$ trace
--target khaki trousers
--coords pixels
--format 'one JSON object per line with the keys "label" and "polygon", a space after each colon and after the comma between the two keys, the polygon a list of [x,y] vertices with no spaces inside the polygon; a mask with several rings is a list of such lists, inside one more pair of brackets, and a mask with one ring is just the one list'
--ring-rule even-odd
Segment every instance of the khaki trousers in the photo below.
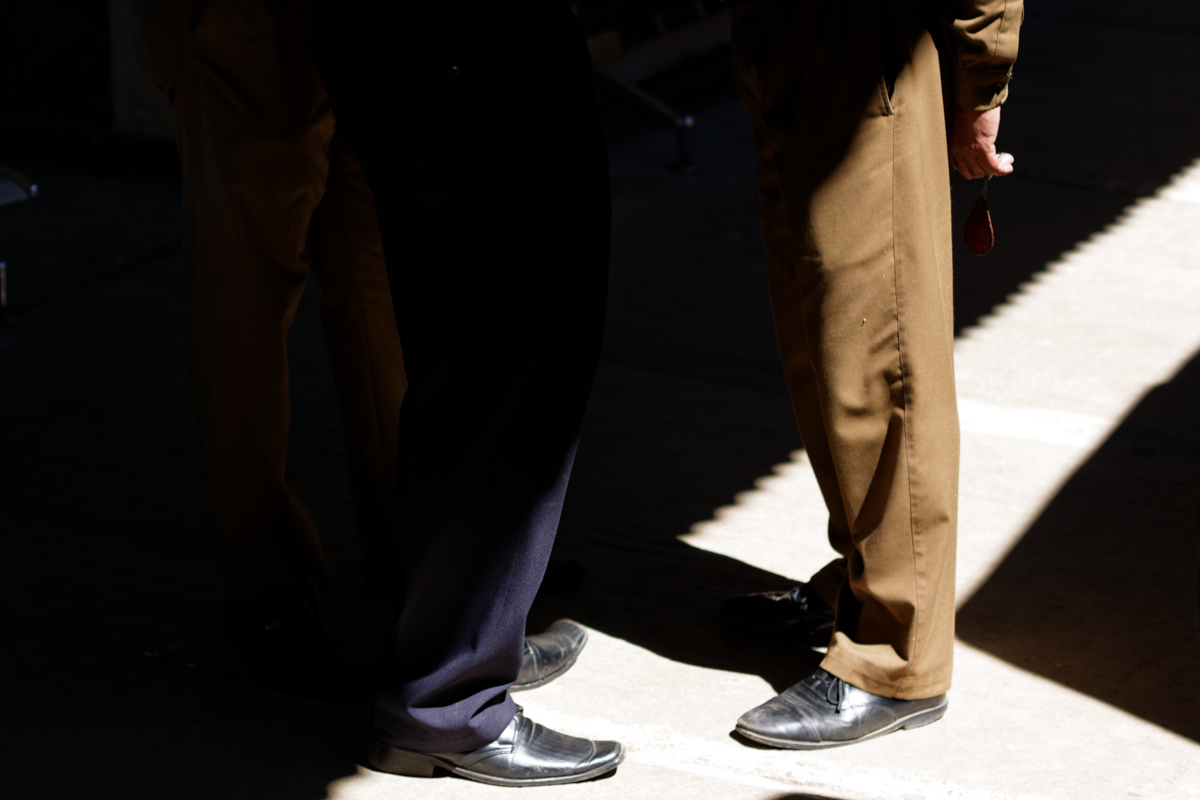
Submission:
{"label": "khaki trousers", "polygon": [[830,513],[830,543],[844,557],[815,575],[813,588],[837,606],[837,625],[822,667],[855,686],[890,698],[917,699],[944,693],[950,686],[954,624],[954,578],[959,438],[953,371],[952,278],[949,185],[938,56],[925,21],[887,16],[893,4],[872,1],[764,0],[737,6],[733,24],[733,64],[741,98],[752,119],[758,157],[762,228],[768,258],[770,294],[781,356],[800,432]]}
{"label": "khaki trousers", "polygon": [[335,136],[335,121],[307,47],[308,17],[303,0],[263,3],[250,0],[137,0],[132,13],[140,57],[149,77],[171,97],[183,176],[183,245],[190,289],[189,352],[208,520],[229,594],[251,596],[312,579],[327,586],[329,573],[312,517],[287,474],[290,409],[286,337],[311,268],[323,287],[322,322],[341,404],[355,509],[368,558],[384,542],[394,473],[397,420],[407,382],[372,197],[357,161]]}

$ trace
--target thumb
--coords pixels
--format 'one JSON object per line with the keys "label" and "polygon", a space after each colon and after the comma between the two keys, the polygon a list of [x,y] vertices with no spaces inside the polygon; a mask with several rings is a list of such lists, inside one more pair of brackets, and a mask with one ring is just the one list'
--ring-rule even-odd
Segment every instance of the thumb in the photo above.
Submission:
{"label": "thumb", "polygon": [[993,150],[992,152],[985,154],[985,160],[986,170],[989,174],[996,175],[1006,175],[1012,173],[1013,169],[1014,158],[1012,154],[1006,153],[998,153]]}

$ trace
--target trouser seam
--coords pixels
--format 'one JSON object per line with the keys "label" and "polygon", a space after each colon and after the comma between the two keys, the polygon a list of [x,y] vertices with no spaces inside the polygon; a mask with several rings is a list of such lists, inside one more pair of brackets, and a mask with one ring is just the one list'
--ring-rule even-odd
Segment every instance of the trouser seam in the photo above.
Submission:
{"label": "trouser seam", "polygon": [[897,333],[897,355],[900,372],[901,393],[903,404],[901,425],[904,448],[905,474],[908,497],[909,529],[912,558],[914,590],[912,632],[910,636],[907,665],[893,691],[893,695],[901,692],[915,662],[919,633],[921,602],[917,552],[917,537],[915,527],[915,505],[911,456],[911,431],[908,418],[910,403],[910,397],[903,351],[903,330],[901,308],[900,261],[897,252],[896,213],[896,144],[897,126],[896,115],[891,115],[892,146],[891,173],[892,248],[894,291]]}

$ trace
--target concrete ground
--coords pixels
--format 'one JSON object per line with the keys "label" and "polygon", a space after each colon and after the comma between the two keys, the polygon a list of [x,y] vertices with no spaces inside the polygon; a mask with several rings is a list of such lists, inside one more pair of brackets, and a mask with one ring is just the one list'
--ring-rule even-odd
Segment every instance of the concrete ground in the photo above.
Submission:
{"label": "concrete ground", "polygon": [[[1197,511],[1200,506],[1200,178],[1200,9],[1174,0],[1130,4],[1074,1],[1031,5],[1000,144],[1016,154],[1018,173],[989,187],[998,245],[984,260],[957,249],[957,370],[963,434],[957,663],[950,713],[938,724],[848,748],[808,754],[749,748],[729,735],[738,715],[800,678],[820,654],[738,641],[721,633],[716,611],[723,596],[802,580],[828,559],[823,507],[793,423],[774,352],[757,231],[749,132],[718,57],[660,78],[652,88],[697,118],[700,171],[687,177],[667,172],[672,140],[610,107],[615,219],[611,322],[558,546],[559,555],[585,561],[590,576],[580,591],[538,604],[530,628],[567,615],[593,630],[586,654],[568,676],[520,698],[531,717],[571,733],[624,740],[630,757],[614,776],[578,786],[529,790],[540,797],[891,800],[922,798],[1200,798],[1200,668]],[[213,622],[220,589],[199,533],[195,449],[184,353],[184,282],[173,246],[179,191],[172,183],[25,157],[44,196],[0,215],[0,257],[9,260],[18,321],[0,332],[0,615],[5,633],[0,696],[0,797],[252,799],[485,798],[512,792],[450,778],[406,779],[362,769],[376,641],[388,608],[363,598],[333,391],[317,319],[315,284],[290,334],[294,410],[292,467],[322,526],[339,585],[324,603],[329,626],[355,678],[354,697],[342,703],[301,700],[252,684],[223,649]],[[960,230],[978,188],[955,180],[955,227]]]}

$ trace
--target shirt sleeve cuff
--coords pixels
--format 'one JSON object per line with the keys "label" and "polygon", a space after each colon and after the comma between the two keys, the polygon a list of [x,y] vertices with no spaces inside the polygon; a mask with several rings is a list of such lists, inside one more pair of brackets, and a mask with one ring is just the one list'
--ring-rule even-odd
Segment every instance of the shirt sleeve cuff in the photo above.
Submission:
{"label": "shirt sleeve cuff", "polygon": [[989,110],[1002,104],[1008,97],[1008,84],[1011,78],[1011,70],[995,72],[964,69],[961,65],[954,70],[955,83],[953,97],[955,103],[962,108],[983,111]]}

